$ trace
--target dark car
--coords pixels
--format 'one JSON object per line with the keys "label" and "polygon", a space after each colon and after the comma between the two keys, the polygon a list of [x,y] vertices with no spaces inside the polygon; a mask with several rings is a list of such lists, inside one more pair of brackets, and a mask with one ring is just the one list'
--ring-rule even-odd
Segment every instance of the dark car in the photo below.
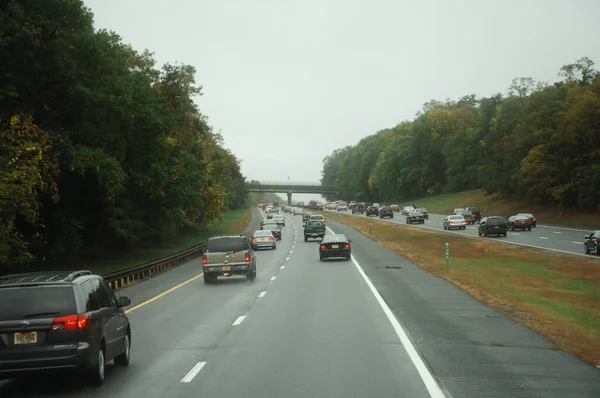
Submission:
{"label": "dark car", "polygon": [[478,232],[479,236],[498,235],[507,236],[507,224],[504,218],[500,216],[491,216],[489,217],[484,217],[481,221],[478,227]]}
{"label": "dark car", "polygon": [[310,218],[310,217],[313,213],[309,211],[308,211],[304,213],[302,218],[303,220],[303,224],[305,224]]}
{"label": "dark car", "polygon": [[531,221],[528,217],[524,216],[515,215],[508,218],[507,223],[507,228],[511,229],[513,231],[518,230],[516,229],[523,230],[527,230],[531,231],[532,229]]}
{"label": "dark car", "polygon": [[351,207],[352,214],[359,213],[365,213],[366,209],[365,203],[361,202],[355,202]]}
{"label": "dark car", "polygon": [[428,219],[430,213],[426,210],[428,209],[424,208],[420,207],[422,208],[416,208],[415,211],[418,212],[422,213],[425,219]]}
{"label": "dark car", "polygon": [[282,239],[282,235],[280,227],[276,224],[265,224],[262,229],[262,230],[266,230],[271,231],[276,240],[280,240]]}
{"label": "dark car", "polygon": [[129,320],[123,309],[132,302],[126,297],[118,298],[102,277],[86,270],[76,271],[53,271],[7,275],[0,278],[0,379],[11,378],[42,371],[75,370],[88,374],[93,384],[103,385],[105,374],[105,364],[114,359],[116,365],[127,366],[130,360],[131,329]]}
{"label": "dark car", "polygon": [[277,221],[271,218],[272,219],[266,219],[262,220],[260,224],[260,228],[261,230],[265,228],[263,227],[266,225],[277,225]]}
{"label": "dark car", "polygon": [[328,234],[323,238],[319,247],[319,255],[320,261],[329,258],[344,258],[347,260],[351,260],[351,247],[350,245],[351,241],[343,234]]}
{"label": "dark car", "polygon": [[475,219],[478,223],[481,220],[482,216],[481,210],[477,207],[466,207],[465,210],[470,211],[475,215]]}
{"label": "dark car", "polygon": [[366,210],[366,216],[378,216],[379,214],[378,208],[374,206],[368,206]]}
{"label": "dark car", "polygon": [[421,224],[424,224],[425,220],[424,214],[420,212],[416,211],[414,211],[409,213],[406,217],[406,223],[408,224],[412,224],[413,222],[417,222]]}
{"label": "dark car", "polygon": [[394,218],[394,213],[393,209],[389,206],[383,206],[379,212],[379,216],[382,220],[385,217]]}
{"label": "dark car", "polygon": [[529,213],[519,213],[516,215],[521,216],[525,216],[529,218],[531,222],[531,225],[535,228],[537,225],[537,220],[534,216],[533,214]]}
{"label": "dark car", "polygon": [[476,220],[476,218],[474,214],[470,211],[468,210],[464,210],[460,212],[460,214],[467,222],[467,224],[475,224]]}
{"label": "dark car", "polygon": [[588,236],[585,236],[584,247],[585,253],[593,253],[599,255],[600,255],[600,230],[596,230]]}

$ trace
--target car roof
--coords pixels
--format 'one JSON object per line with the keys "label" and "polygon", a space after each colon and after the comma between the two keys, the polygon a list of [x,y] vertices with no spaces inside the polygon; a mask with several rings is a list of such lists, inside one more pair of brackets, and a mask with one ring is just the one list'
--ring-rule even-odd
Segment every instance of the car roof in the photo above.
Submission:
{"label": "car roof", "polygon": [[269,230],[258,230],[254,231],[254,236],[262,234],[267,235],[272,235],[272,232]]}
{"label": "car roof", "polygon": [[345,234],[328,234],[323,238],[322,242],[348,242],[348,239]]}
{"label": "car roof", "polygon": [[45,284],[72,283],[81,278],[82,281],[87,280],[91,277],[95,276],[90,270],[79,270],[77,271],[48,271],[12,274],[0,276],[0,287],[4,287],[20,285]]}

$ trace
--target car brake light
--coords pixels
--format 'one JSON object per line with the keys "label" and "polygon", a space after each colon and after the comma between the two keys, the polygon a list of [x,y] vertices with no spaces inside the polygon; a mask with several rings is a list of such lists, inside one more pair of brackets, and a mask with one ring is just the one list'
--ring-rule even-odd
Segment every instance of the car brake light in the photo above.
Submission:
{"label": "car brake light", "polygon": [[322,244],[321,246],[320,244],[320,249],[323,250],[327,249],[326,248],[326,245]]}
{"label": "car brake light", "polygon": [[533,221],[536,221],[536,218],[534,216]]}
{"label": "car brake light", "polygon": [[249,253],[246,253],[245,256],[245,262],[250,262],[251,258]]}
{"label": "car brake light", "polygon": [[257,240],[254,236],[252,239],[253,243],[254,242]]}
{"label": "car brake light", "polygon": [[203,265],[206,265],[207,263],[207,259],[205,255],[202,257],[202,261]]}
{"label": "car brake light", "polygon": [[268,240],[271,241],[275,238],[272,237],[268,237]]}
{"label": "car brake light", "polygon": [[349,249],[350,247],[350,246],[347,242],[344,246],[344,248]]}
{"label": "car brake light", "polygon": [[326,221],[324,220],[321,221],[323,222],[321,223],[326,224]]}
{"label": "car brake light", "polygon": [[71,315],[54,318],[51,328],[52,331],[63,330],[81,329],[86,328],[89,322],[89,315],[86,313],[82,313],[80,314]]}

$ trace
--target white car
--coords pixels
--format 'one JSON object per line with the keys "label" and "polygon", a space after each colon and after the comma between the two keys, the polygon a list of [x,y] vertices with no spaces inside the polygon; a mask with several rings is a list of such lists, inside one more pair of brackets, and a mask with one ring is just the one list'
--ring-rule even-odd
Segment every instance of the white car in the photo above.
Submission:
{"label": "white car", "polygon": [[285,226],[285,219],[283,215],[276,214],[278,215],[274,215],[272,218],[276,223],[279,226]]}

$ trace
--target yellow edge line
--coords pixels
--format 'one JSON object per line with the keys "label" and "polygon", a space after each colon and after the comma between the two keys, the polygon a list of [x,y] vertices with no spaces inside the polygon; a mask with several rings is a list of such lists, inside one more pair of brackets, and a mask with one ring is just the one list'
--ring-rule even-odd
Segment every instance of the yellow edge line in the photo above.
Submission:
{"label": "yellow edge line", "polygon": [[151,298],[125,311],[126,315],[157,300],[162,297],[179,288],[201,277],[205,273],[202,273],[189,279]]}

